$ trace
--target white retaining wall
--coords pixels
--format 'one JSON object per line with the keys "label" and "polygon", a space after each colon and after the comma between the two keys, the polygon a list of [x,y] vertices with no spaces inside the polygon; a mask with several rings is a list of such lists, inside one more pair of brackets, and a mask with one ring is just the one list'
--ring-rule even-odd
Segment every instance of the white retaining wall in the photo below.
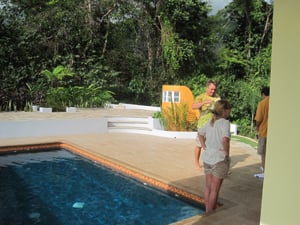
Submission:
{"label": "white retaining wall", "polygon": [[[19,138],[30,137],[53,136],[77,134],[100,133],[108,132],[113,133],[136,133],[166,137],[175,138],[194,139],[196,136],[196,132],[170,131],[165,131],[160,123],[159,119],[155,119],[151,117],[144,117],[140,118],[130,117],[103,117],[99,118],[68,119],[50,120],[43,120],[21,121],[0,121],[0,138]],[[145,106],[141,105],[125,104],[121,103],[118,105],[109,104],[108,107],[116,108],[117,107],[122,107],[125,109],[136,109],[156,111],[160,111],[160,107]],[[232,135],[237,135],[237,124],[231,124],[230,129]]]}
{"label": "white retaining wall", "polygon": [[[152,117],[144,118],[149,123],[140,125],[134,124],[129,127],[116,127],[112,129],[108,127],[109,118],[98,118],[80,119],[58,120],[43,120],[21,121],[4,121],[0,122],[0,139],[7,138],[19,138],[32,137],[51,136],[68,135],[77,134],[100,133],[108,132],[111,133],[135,133],[151,135],[165,137],[183,139],[194,139],[196,136],[196,132],[172,131],[164,131],[158,119],[153,119]],[[231,127],[231,131],[232,135],[237,135],[237,126],[233,124]],[[148,129],[140,129],[143,127]]]}
{"label": "white retaining wall", "polygon": [[132,109],[147,110],[154,111],[161,111],[161,108],[159,107],[152,106],[138,105],[132,104],[120,103],[118,104],[106,104],[108,105],[105,107],[111,108],[115,108]]}
{"label": "white retaining wall", "polygon": [[107,118],[88,118],[84,119],[79,119],[57,120],[43,120],[21,121],[0,121],[0,138],[19,138],[32,137],[51,136],[68,135],[73,134],[77,134],[98,133],[107,132]]}

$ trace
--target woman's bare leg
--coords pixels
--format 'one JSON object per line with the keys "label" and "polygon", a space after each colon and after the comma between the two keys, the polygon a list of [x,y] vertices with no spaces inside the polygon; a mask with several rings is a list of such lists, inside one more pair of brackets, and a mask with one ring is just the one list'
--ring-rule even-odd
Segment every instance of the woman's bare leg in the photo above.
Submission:
{"label": "woman's bare leg", "polygon": [[214,176],[211,174],[207,174],[206,177],[206,184],[205,193],[205,197],[206,213],[208,213],[212,211],[216,208],[218,197],[221,185],[222,185],[223,179],[218,178]]}

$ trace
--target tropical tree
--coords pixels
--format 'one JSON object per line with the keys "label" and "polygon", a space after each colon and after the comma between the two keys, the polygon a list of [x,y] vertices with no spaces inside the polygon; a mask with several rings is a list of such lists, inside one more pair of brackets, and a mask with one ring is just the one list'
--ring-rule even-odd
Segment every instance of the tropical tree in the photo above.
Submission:
{"label": "tropical tree", "polygon": [[[196,0],[81,0],[50,0],[46,1],[20,0],[2,0],[0,10],[0,51],[0,100],[1,110],[24,110],[31,104],[45,102],[49,87],[60,88],[51,92],[52,100],[64,93],[63,97],[70,96],[80,105],[91,106],[99,105],[100,100],[94,94],[96,105],[86,101],[87,97],[81,90],[103,96],[113,95],[114,99],[109,97],[110,101],[123,102],[150,105],[160,105],[162,84],[184,84],[190,87],[195,95],[202,92],[207,79],[216,79],[219,84],[219,94],[233,103],[232,120],[250,127],[260,86],[269,84],[272,38],[272,23],[273,5],[263,0],[234,0],[216,15],[209,15],[211,8],[208,1]],[[59,96],[64,104],[71,104],[69,100]],[[73,72],[73,76],[66,76],[66,68]],[[73,95],[82,95],[77,98]]]}
{"label": "tropical tree", "polygon": [[230,99],[234,106],[232,114],[233,114],[233,120],[252,126],[250,133],[253,129],[253,119],[256,105],[259,99],[259,89],[265,85],[269,85],[270,76],[272,32],[272,21],[273,9],[272,5],[262,0],[256,0],[252,1],[248,0],[234,0],[216,15],[216,20],[221,22],[217,33],[220,38],[218,52],[218,58],[217,62],[219,83],[221,95]]}

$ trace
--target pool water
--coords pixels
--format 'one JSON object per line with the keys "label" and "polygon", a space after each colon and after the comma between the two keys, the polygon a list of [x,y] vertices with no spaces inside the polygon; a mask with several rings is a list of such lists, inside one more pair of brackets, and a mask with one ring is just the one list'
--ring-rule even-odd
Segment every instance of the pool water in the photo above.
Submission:
{"label": "pool water", "polygon": [[133,179],[120,174],[82,157],[62,149],[52,151],[29,153],[22,153],[0,156],[0,224],[10,225],[28,225],[32,224],[53,225],[94,225],[98,224],[127,225],[139,224],[152,225],[166,225],[203,213],[203,208],[186,202],[155,189]]}

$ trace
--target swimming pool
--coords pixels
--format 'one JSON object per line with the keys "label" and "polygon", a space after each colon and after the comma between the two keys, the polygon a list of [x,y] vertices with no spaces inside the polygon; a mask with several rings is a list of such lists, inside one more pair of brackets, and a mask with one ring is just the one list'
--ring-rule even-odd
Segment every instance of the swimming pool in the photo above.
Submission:
{"label": "swimming pool", "polygon": [[86,224],[156,224],[168,224],[185,219],[189,217],[203,213],[203,208],[199,205],[192,204],[170,195],[165,192],[152,187],[148,184],[140,182],[116,172],[99,164],[63,149],[31,153],[22,153],[0,156],[1,178],[0,196],[2,200],[0,206],[0,224]]}

